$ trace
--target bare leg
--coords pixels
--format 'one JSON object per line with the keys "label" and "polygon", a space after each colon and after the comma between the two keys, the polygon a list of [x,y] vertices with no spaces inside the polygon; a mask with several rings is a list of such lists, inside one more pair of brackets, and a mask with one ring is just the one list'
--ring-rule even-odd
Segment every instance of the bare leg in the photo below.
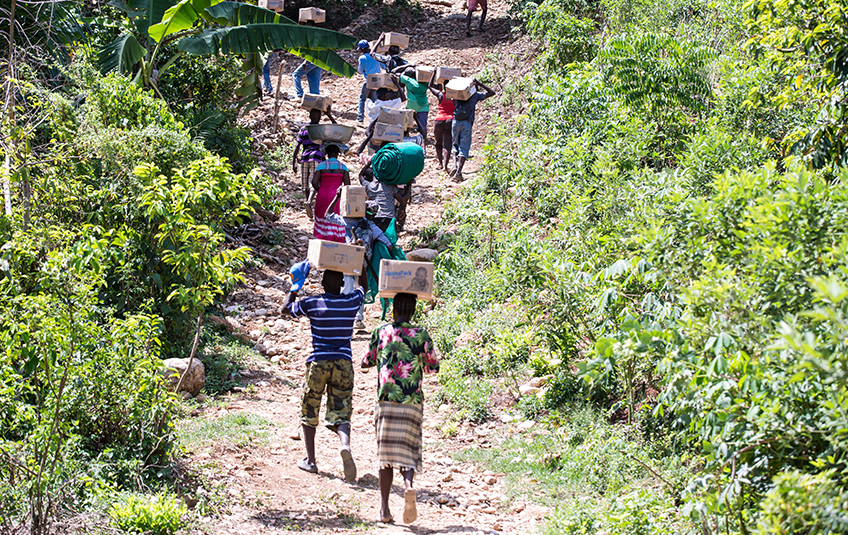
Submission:
{"label": "bare leg", "polygon": [[453,177],[455,181],[462,181],[463,179],[462,174],[462,170],[464,165],[466,161],[466,157],[462,156],[459,156],[457,166],[455,172],[454,177]]}
{"label": "bare leg", "polygon": [[340,424],[335,427],[341,444],[340,453],[343,463],[345,479],[348,483],[354,483],[356,480],[357,470],[352,455],[350,447],[350,424]]}
{"label": "bare leg", "polygon": [[484,31],[484,24],[487,12],[487,8],[483,8],[481,14],[479,27],[479,31]]}
{"label": "bare leg", "polygon": [[473,11],[469,9],[466,19],[466,35],[467,37],[471,37],[470,27],[472,15]]}
{"label": "bare leg", "polygon": [[443,148],[440,146],[436,146],[436,152],[438,164],[438,168],[443,169],[445,165],[445,161],[443,161]]}
{"label": "bare leg", "polygon": [[304,442],[307,456],[307,462],[310,464],[316,464],[315,451],[315,444],[316,428],[305,425],[302,425]]}
{"label": "bare leg", "polygon": [[378,473],[379,477],[379,482],[381,497],[380,520],[383,522],[387,522],[392,518],[389,506],[389,498],[391,491],[393,476],[393,468],[389,467],[387,468],[380,468]]}

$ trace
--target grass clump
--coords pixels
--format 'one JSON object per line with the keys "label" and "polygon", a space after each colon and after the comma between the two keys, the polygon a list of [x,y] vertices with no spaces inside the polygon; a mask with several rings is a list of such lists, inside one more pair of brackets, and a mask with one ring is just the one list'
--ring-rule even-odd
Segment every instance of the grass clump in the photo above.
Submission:
{"label": "grass clump", "polygon": [[218,419],[196,419],[184,421],[177,431],[178,442],[188,451],[197,451],[210,444],[224,444],[242,448],[253,445],[263,445],[268,443],[272,423],[258,415],[245,412],[228,413]]}

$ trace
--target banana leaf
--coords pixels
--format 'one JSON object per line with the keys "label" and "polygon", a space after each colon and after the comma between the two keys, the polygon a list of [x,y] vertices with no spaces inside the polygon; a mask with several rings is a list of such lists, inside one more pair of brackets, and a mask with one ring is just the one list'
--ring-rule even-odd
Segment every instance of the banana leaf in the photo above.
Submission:
{"label": "banana leaf", "polygon": [[245,54],[241,69],[246,73],[234,91],[238,99],[237,112],[244,113],[257,106],[262,96],[261,74],[264,61],[262,54],[256,53]]}
{"label": "banana leaf", "polygon": [[149,27],[148,32],[149,37],[158,43],[166,36],[186,30],[191,29],[197,20],[204,16],[207,9],[219,1],[217,0],[182,0],[167,10],[166,10],[161,20]]}
{"label": "banana leaf", "polygon": [[296,22],[273,11],[263,8],[244,3],[227,0],[213,5],[204,11],[208,19],[222,26],[237,26],[262,23],[280,23],[297,25]]}
{"label": "banana leaf", "polygon": [[341,76],[352,77],[357,71],[335,52],[334,49],[350,49],[356,45],[356,38],[330,30],[286,24],[260,23],[244,26],[207,30],[196,36],[186,37],[179,42],[179,49],[190,54],[198,55],[219,54],[238,54],[261,53],[277,49],[283,49],[310,61],[322,68]]}
{"label": "banana leaf", "polygon": [[107,45],[99,51],[97,60],[101,73],[105,74],[112,71],[116,70],[121,73],[130,73],[133,66],[143,58],[146,52],[135,37],[129,33],[124,33],[111,43]]}

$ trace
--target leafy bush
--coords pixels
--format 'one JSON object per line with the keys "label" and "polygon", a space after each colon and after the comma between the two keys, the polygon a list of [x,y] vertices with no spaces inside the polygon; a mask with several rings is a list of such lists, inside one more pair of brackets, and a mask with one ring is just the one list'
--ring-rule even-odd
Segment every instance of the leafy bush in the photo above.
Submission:
{"label": "leafy bush", "polygon": [[848,534],[848,495],[842,483],[833,471],[816,474],[808,474],[796,471],[788,471],[777,476],[774,481],[774,486],[765,496],[759,507],[759,517],[753,533],[764,535],[772,535],[788,533]]}
{"label": "leafy bush", "polygon": [[108,512],[115,526],[123,531],[130,533],[148,533],[152,535],[173,535],[186,524],[184,518],[188,513],[186,506],[175,496],[163,493],[151,497],[134,495],[132,494],[125,496],[123,500],[112,505]]}
{"label": "leafy bush", "polygon": [[590,60],[594,55],[596,46],[593,34],[595,27],[595,22],[590,19],[576,17],[566,12],[563,8],[568,2],[561,0],[544,0],[540,5],[529,4],[522,14],[528,34],[542,45],[544,51],[538,61],[539,65],[544,67],[550,72],[556,72],[572,62]]}

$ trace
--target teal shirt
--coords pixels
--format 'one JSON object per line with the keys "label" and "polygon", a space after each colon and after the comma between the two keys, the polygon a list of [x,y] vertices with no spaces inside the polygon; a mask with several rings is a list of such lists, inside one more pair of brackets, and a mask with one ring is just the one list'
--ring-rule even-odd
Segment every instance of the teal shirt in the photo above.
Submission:
{"label": "teal shirt", "polygon": [[416,79],[402,75],[400,78],[401,82],[406,86],[408,102],[407,103],[407,108],[417,112],[429,112],[429,101],[427,95],[427,85],[419,82]]}

